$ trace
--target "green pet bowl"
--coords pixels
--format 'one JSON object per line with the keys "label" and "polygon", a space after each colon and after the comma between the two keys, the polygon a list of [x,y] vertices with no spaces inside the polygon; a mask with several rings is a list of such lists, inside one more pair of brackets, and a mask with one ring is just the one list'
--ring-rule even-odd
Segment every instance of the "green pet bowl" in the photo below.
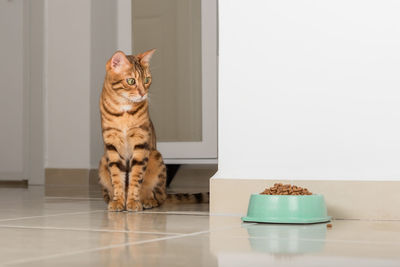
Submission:
{"label": "green pet bowl", "polygon": [[292,224],[302,224],[321,223],[330,221],[331,217],[327,215],[326,207],[323,195],[316,194],[310,195],[270,195],[252,194],[250,198],[247,215],[241,219],[245,222],[279,223]]}

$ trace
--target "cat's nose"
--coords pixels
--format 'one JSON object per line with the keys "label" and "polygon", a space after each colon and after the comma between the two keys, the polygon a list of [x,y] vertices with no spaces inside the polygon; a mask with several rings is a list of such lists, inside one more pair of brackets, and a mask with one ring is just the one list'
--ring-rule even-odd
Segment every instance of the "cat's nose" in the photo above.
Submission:
{"label": "cat's nose", "polygon": [[143,97],[144,96],[144,92],[140,91],[139,92],[140,96]]}

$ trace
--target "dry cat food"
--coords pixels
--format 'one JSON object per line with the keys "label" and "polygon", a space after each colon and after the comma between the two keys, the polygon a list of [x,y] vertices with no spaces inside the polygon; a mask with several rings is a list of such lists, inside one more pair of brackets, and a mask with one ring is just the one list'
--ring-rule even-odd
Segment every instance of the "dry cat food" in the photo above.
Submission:
{"label": "dry cat food", "polygon": [[278,183],[275,183],[273,187],[267,188],[261,193],[259,194],[274,195],[311,195],[313,194],[307,190],[309,189],[300,187],[294,185]]}

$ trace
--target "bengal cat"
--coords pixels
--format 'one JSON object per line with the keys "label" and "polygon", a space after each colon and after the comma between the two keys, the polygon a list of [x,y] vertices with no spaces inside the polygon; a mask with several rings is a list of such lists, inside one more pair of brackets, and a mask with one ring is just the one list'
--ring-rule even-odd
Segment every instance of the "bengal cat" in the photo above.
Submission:
{"label": "bengal cat", "polygon": [[105,151],[99,166],[99,181],[103,188],[103,195],[110,211],[139,211],[161,205],[164,201],[193,203],[208,202],[208,193],[166,195],[166,168],[161,154],[156,150],[156,137],[154,128],[149,116],[148,90],[152,82],[152,78],[149,67],[150,60],[155,51],[154,49],[137,55],[125,55],[122,51],[117,51],[106,64],[106,74],[100,100],[101,124]]}

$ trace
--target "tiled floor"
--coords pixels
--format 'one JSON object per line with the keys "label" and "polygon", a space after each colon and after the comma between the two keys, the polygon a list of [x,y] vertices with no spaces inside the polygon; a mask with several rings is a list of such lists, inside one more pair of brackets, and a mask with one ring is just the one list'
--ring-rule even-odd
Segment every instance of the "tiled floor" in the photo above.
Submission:
{"label": "tiled floor", "polygon": [[[167,266],[336,266],[400,266],[400,221],[332,221],[333,227],[329,230],[325,224],[299,225],[243,224],[239,217],[219,216],[208,216],[208,205],[168,205],[158,209],[137,213],[109,213],[97,190],[92,189],[90,194],[72,194],[71,198],[65,188],[58,197],[55,188],[31,187],[27,189],[21,188],[0,188],[0,266],[10,266]],[[185,185],[177,179],[172,186],[172,191],[182,191],[191,184]],[[207,184],[198,180],[195,174],[191,179],[201,189],[207,188]],[[44,195],[50,190],[53,196]]]}

